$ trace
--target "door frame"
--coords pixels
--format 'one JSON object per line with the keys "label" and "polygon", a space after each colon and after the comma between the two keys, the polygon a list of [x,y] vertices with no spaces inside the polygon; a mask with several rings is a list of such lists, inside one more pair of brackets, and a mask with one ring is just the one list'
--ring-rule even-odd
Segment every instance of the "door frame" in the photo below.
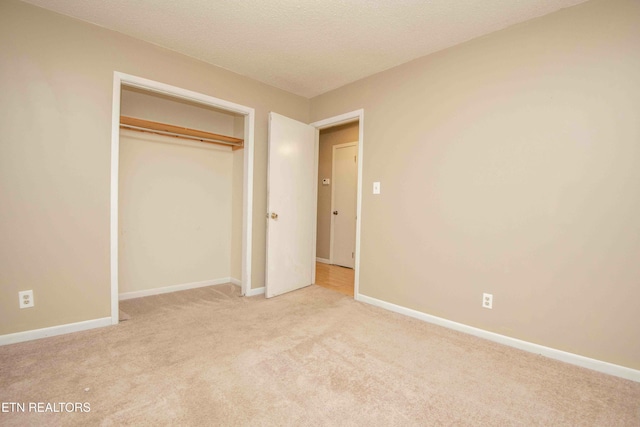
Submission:
{"label": "door frame", "polygon": [[244,115],[244,131],[243,212],[241,292],[244,296],[251,292],[252,221],[253,203],[253,179],[255,112],[252,108],[196,92],[159,82],[115,71],[113,86],[111,151],[110,210],[110,263],[111,301],[111,323],[116,325],[119,321],[118,240],[119,182],[120,122],[121,100],[121,92],[122,86],[129,86],[190,101],[239,114]]}
{"label": "door frame", "polygon": [[[332,212],[336,210],[335,203],[335,188],[336,183],[335,176],[335,154],[337,149],[349,147],[358,145],[357,140],[352,142],[337,144],[332,146],[332,164],[331,183],[332,181],[331,190],[331,210]],[[332,214],[330,224],[330,250],[329,259],[331,264],[334,264],[334,238],[335,216]]]}
{"label": "door frame", "polygon": [[[311,123],[316,129],[316,149],[319,150],[319,134],[320,130],[352,122],[359,122],[358,144],[357,197],[356,216],[356,250],[354,266],[354,300],[361,300],[361,296],[359,292],[360,253],[362,206],[362,186],[364,139],[364,109],[360,109]],[[313,283],[315,283],[315,278],[316,248],[314,244],[313,251]],[[316,153],[316,172],[318,169],[318,153]],[[317,210],[317,197],[316,199],[316,212]]]}

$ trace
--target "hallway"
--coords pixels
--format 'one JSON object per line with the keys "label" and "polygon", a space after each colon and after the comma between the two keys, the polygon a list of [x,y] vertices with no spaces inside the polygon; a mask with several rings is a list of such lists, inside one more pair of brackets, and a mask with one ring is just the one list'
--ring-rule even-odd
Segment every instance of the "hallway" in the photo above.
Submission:
{"label": "hallway", "polygon": [[318,262],[316,262],[316,285],[335,291],[339,292],[348,296],[353,297],[354,295],[354,269],[347,268]]}

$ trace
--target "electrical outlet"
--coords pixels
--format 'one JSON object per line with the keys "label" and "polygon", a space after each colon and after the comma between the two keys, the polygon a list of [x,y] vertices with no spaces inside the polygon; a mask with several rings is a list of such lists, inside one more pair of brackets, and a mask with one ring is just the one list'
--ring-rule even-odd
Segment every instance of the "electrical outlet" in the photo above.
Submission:
{"label": "electrical outlet", "polygon": [[25,291],[20,291],[19,294],[19,306],[22,310],[24,308],[34,307],[34,299],[33,292],[32,290],[29,290]]}
{"label": "electrical outlet", "polygon": [[484,308],[492,309],[493,297],[493,295],[488,293],[483,293],[483,297],[482,306]]}

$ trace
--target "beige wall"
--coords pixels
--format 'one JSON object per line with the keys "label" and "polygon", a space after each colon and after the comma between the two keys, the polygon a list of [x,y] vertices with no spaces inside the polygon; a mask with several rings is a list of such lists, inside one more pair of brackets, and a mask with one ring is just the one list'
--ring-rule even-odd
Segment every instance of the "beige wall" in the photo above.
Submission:
{"label": "beige wall", "polygon": [[[510,28],[395,68],[312,99],[312,121],[364,107],[363,195],[360,292],[368,296],[508,336],[640,370],[640,319],[637,312],[640,299],[640,89],[640,2],[633,0],[595,0]],[[482,292],[494,294],[493,311],[481,307]],[[382,194],[374,197],[370,190],[372,181],[381,181]]]}
{"label": "beige wall", "polygon": [[[0,3],[0,123],[3,133],[0,149],[0,292],[0,335],[110,316],[109,227],[111,109],[114,71],[124,72],[210,95],[254,108],[256,112],[255,149],[252,283],[256,287],[264,286],[267,128],[269,110],[308,123],[309,101],[227,71],[132,38],[13,0],[5,0]],[[35,308],[18,310],[18,290],[34,289]]]}
{"label": "beige wall", "polygon": [[208,280],[230,278],[231,251],[232,153],[230,149],[184,144],[173,138],[122,130],[120,145],[119,240],[119,292],[125,293]]}
{"label": "beige wall", "polygon": [[332,154],[333,146],[339,144],[358,141],[358,123],[350,123],[348,124],[322,130],[319,137],[318,192],[317,221],[317,226],[316,257],[329,260],[330,254],[331,205],[331,190],[333,182],[328,186],[322,185],[322,178],[332,178]]}
{"label": "beige wall", "polygon": [[244,169],[243,164],[244,159],[243,150],[237,150],[232,152],[232,165],[233,170],[232,181],[232,206],[231,229],[232,236],[231,245],[231,254],[230,277],[242,281],[242,238],[243,206],[243,173]]}
{"label": "beige wall", "polygon": [[141,118],[162,123],[174,124],[185,127],[231,136],[236,136],[236,121],[243,122],[243,116],[230,112],[178,98],[130,87],[124,86],[121,92],[121,115],[131,117]]}

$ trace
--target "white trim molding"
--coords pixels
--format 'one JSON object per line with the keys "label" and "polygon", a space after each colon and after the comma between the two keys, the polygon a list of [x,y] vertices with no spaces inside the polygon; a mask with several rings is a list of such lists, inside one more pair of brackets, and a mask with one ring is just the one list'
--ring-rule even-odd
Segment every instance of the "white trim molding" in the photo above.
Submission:
{"label": "white trim molding", "polygon": [[98,328],[109,326],[112,324],[111,316],[102,318],[61,325],[50,327],[14,333],[4,335],[0,335],[0,345],[7,345],[60,335],[88,330]]}
{"label": "white trim molding", "polygon": [[261,295],[265,293],[265,289],[264,287],[260,287],[260,288],[249,289],[246,293],[246,294],[244,295],[249,297],[254,296]]}
{"label": "white trim molding", "polygon": [[230,283],[236,286],[242,287],[242,282],[241,280],[236,278],[230,277],[229,280]]}
{"label": "white trim molding", "polygon": [[327,264],[331,264],[330,260],[328,259],[316,257],[316,261],[320,263]]}
{"label": "white trim molding", "polygon": [[222,284],[229,283],[233,283],[230,277],[187,283],[143,290],[128,292],[119,294],[119,301],[137,298],[174,292]]}
{"label": "white trim molding", "polygon": [[539,354],[546,357],[607,374],[637,382],[640,382],[640,371],[630,368],[598,360],[552,348],[495,333],[421,312],[364,295],[358,294],[356,300],[430,323],[485,339],[532,353]]}

